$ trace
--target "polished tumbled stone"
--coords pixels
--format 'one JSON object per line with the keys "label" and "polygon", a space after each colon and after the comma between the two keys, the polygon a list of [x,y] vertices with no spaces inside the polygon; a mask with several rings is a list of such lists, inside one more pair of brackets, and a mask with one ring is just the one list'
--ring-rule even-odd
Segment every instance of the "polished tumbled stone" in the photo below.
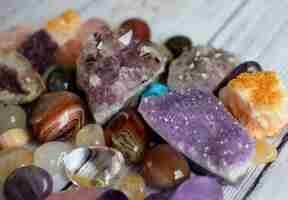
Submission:
{"label": "polished tumbled stone", "polygon": [[215,178],[195,176],[191,178],[178,187],[176,191],[169,200],[223,200],[223,193],[221,185],[217,182]]}
{"label": "polished tumbled stone", "polygon": [[183,90],[180,92],[171,92],[164,96],[152,97],[143,98],[140,105],[139,110],[146,121],[153,129],[169,143],[199,165],[220,176],[230,182],[235,182],[246,173],[247,169],[251,166],[255,148],[255,142],[248,134],[247,130],[242,127],[225,109],[223,105],[218,101],[216,97],[209,93],[194,89],[189,90]]}
{"label": "polished tumbled stone", "polygon": [[100,125],[96,124],[89,124],[80,129],[76,136],[75,143],[78,146],[95,146],[100,145],[105,146],[105,141],[103,128]]}
{"label": "polished tumbled stone", "polygon": [[26,127],[26,114],[25,112],[20,106],[16,105],[12,105],[0,103],[0,114],[1,112],[0,119],[0,134],[3,133],[9,129],[16,128],[21,128],[25,129]]}
{"label": "polished tumbled stone", "polygon": [[74,147],[71,144],[62,142],[50,142],[44,144],[37,148],[35,152],[34,153],[34,164],[48,171],[51,175],[53,179],[54,184],[53,187],[53,191],[59,191],[65,187],[69,182],[69,179],[66,177],[64,169],[63,157],[68,153],[73,150]]}
{"label": "polished tumbled stone", "polygon": [[20,167],[31,165],[33,161],[33,153],[30,151],[24,148],[14,148],[10,149],[7,149],[0,151],[0,183],[3,183],[7,177],[8,177],[11,172]]}
{"label": "polished tumbled stone", "polygon": [[53,183],[50,174],[46,171],[36,166],[30,165],[31,166],[23,167],[19,168],[12,172],[7,179],[4,185],[4,193],[7,199],[10,200],[42,200],[46,198],[52,191],[52,187]]}
{"label": "polished tumbled stone", "polygon": [[45,200],[84,200],[83,196],[84,198],[85,196],[85,200],[98,200],[99,197],[101,193],[94,188],[79,187],[81,188],[78,188],[63,192],[59,192],[53,193]]}

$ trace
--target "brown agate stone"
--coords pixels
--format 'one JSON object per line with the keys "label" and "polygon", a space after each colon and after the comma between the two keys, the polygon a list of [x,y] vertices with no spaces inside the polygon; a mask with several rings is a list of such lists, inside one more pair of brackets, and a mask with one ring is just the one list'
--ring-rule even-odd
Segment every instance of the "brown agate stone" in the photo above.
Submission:
{"label": "brown agate stone", "polygon": [[60,138],[67,138],[73,135],[78,132],[81,127],[85,124],[85,111],[82,105],[81,99],[76,95],[69,92],[64,91],[62,92],[54,92],[48,93],[40,97],[40,98],[33,109],[32,114],[31,123],[34,135],[38,140],[40,142],[46,142],[54,140]]}
{"label": "brown agate stone", "polygon": [[175,186],[181,183],[190,176],[190,170],[188,164],[183,155],[176,151],[171,147],[167,144],[160,144],[146,153],[145,152],[144,164],[143,175],[147,184],[154,187],[163,188],[170,188]]}
{"label": "brown agate stone", "polygon": [[106,142],[108,146],[112,146],[122,152],[128,162],[137,163],[143,159],[144,152],[147,141],[147,134],[145,126],[143,121],[137,113],[131,109],[126,109],[126,111],[121,112],[110,122],[105,130],[105,134]]}

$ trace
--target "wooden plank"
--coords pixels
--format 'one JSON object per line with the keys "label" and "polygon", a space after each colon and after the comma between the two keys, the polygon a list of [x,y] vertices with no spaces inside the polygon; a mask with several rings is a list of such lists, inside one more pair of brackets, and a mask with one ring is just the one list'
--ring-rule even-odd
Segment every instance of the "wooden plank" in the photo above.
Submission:
{"label": "wooden plank", "polygon": [[238,54],[245,60],[250,59],[259,59],[259,56],[271,41],[279,32],[280,28],[286,23],[287,15],[288,2],[285,0],[281,0],[277,3],[267,0],[254,0],[249,2],[248,2],[244,9],[237,16],[231,23],[222,30],[218,37],[214,38],[210,43],[215,46],[223,48],[229,50]]}
{"label": "wooden plank", "polygon": [[283,200],[287,199],[288,192],[287,190],[288,180],[287,176],[288,162],[288,145],[283,145],[283,148],[282,148],[277,160],[273,162],[271,166],[265,170],[263,174],[259,180],[256,187],[247,198],[247,200]]}
{"label": "wooden plank", "polygon": [[168,37],[177,34],[182,34],[190,36],[195,43],[205,43],[221,28],[223,24],[246,0],[220,0],[216,1],[198,0],[183,0],[179,1],[171,0],[140,0],[136,1],[130,0],[111,0],[109,1],[102,1],[90,6],[83,14],[83,16],[88,17],[96,16],[103,17],[106,19],[115,27],[122,21],[127,18],[132,17],[139,16],[148,21],[153,31],[153,40],[158,41],[163,41]]}
{"label": "wooden plank", "polygon": [[152,28],[153,32],[153,39],[156,41],[162,41],[168,37],[177,34],[184,34],[189,36],[197,43],[205,43],[217,32],[222,28],[224,22],[226,22],[235,11],[239,9],[246,0],[220,0],[216,1],[202,0],[183,0],[179,1],[171,0],[140,0],[136,1],[132,0],[80,0],[76,1],[66,0],[25,0],[26,5],[21,10],[17,3],[25,1],[19,0],[12,0],[17,8],[17,15],[13,15],[12,12],[6,14],[8,20],[3,22],[0,20],[1,25],[0,30],[6,29],[17,24],[27,23],[31,23],[35,25],[41,25],[44,21],[51,17],[59,14],[68,8],[79,10],[84,18],[97,16],[105,19],[115,27],[123,20],[129,17],[133,17],[138,16],[148,21]]}
{"label": "wooden plank", "polygon": [[[67,9],[81,10],[82,7],[86,7],[87,4],[95,2],[94,0],[36,0],[11,0],[13,1],[9,4],[10,8],[5,14],[5,18],[0,18],[0,31],[6,30],[19,24],[31,24],[37,27],[39,27],[47,20],[52,17],[59,15]],[[6,1],[4,3],[0,2],[0,7],[5,11]]]}
{"label": "wooden plank", "polygon": [[[215,37],[210,40],[209,43],[214,46],[228,50],[240,55],[243,60],[256,60],[260,62],[266,70],[276,70],[288,86],[287,69],[287,58],[284,58],[288,48],[287,37],[287,29],[286,29],[288,17],[286,13],[288,6],[288,2],[284,0],[278,1],[277,3],[267,0],[255,0],[247,2],[247,3],[233,20]],[[261,174],[263,166],[249,170],[248,174],[241,183],[234,187],[230,186],[225,187],[225,200],[238,200],[247,198],[246,192],[250,191],[259,174]],[[276,192],[278,191],[283,194],[283,195],[270,195],[274,193],[274,189],[281,183],[276,179],[272,179],[266,183],[267,178],[256,185],[256,190],[249,195],[250,200],[258,199],[265,200],[270,200],[273,196],[273,200],[282,200],[288,198],[283,196],[286,190],[280,185]],[[271,168],[267,176],[272,177],[271,173],[279,175],[281,174],[274,172],[274,170],[281,170],[276,168]],[[283,183],[288,182],[288,179],[283,170],[281,179]],[[274,142],[279,144],[281,139],[277,138]],[[280,156],[277,162],[281,162],[281,158]],[[274,187],[270,187],[273,182]]]}

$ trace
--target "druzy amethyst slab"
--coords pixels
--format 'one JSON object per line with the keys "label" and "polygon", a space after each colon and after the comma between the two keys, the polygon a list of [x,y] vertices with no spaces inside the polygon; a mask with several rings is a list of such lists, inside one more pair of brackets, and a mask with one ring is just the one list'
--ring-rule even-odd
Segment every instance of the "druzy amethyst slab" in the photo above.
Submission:
{"label": "druzy amethyst slab", "polygon": [[139,42],[133,39],[133,32],[129,30],[129,32],[121,36],[112,33],[98,34],[97,33],[90,37],[90,38],[80,53],[80,57],[78,63],[78,84],[86,93],[90,108],[96,121],[101,124],[103,124],[108,120],[134,97],[137,96],[164,71],[164,66],[166,62],[166,58],[162,55],[154,44],[147,42]]}
{"label": "druzy amethyst slab", "polygon": [[233,183],[243,176],[251,164],[251,160],[254,154],[255,144],[254,140],[249,136],[247,130],[242,127],[225,109],[223,105],[212,94],[195,89],[187,89],[179,92],[173,91],[164,96],[157,96],[147,97],[142,99],[139,107],[139,111],[150,126],[169,143],[199,165],[205,168],[211,172],[220,176],[229,182]]}
{"label": "druzy amethyst slab", "polygon": [[191,178],[178,187],[177,189],[170,199],[171,200],[223,200],[223,193],[221,185],[217,182],[215,178],[196,176]]}
{"label": "druzy amethyst slab", "polygon": [[212,92],[231,70],[239,64],[239,59],[234,55],[226,51],[207,46],[193,46],[190,51],[185,51],[175,60],[171,64],[169,68],[168,83],[169,88],[173,90],[179,90],[183,89],[194,88],[208,91]]}

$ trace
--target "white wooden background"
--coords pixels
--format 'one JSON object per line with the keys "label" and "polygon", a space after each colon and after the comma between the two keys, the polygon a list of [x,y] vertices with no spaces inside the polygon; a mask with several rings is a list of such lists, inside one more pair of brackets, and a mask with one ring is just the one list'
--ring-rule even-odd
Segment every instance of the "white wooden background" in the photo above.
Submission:
{"label": "white wooden background", "polygon": [[[208,44],[228,50],[237,54],[244,60],[254,59],[261,63],[265,69],[270,69],[277,70],[288,87],[288,17],[287,13],[288,7],[288,0],[0,0],[0,31],[9,29],[18,24],[32,24],[36,26],[41,26],[43,22],[51,17],[61,14],[66,9],[71,8],[79,11],[84,18],[94,17],[93,16],[105,18],[115,29],[119,23],[126,18],[138,16],[143,18],[148,21],[152,28],[153,32],[153,41],[162,42],[168,37],[177,34],[183,34],[191,37],[196,44]],[[265,172],[255,190],[249,195],[245,197],[245,193],[252,183],[251,180],[245,180],[236,187],[225,187],[225,200],[236,200],[240,199],[259,200],[288,200],[288,144],[282,150],[276,162]],[[251,177],[255,178],[260,173],[262,168],[258,168],[255,172],[251,173]]]}

